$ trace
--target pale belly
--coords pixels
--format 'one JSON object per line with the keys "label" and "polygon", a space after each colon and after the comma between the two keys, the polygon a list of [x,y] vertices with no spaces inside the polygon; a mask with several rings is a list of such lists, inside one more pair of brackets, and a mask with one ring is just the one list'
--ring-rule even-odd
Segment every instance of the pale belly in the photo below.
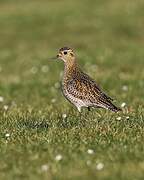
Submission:
{"label": "pale belly", "polygon": [[66,98],[73,104],[78,108],[84,107],[88,107],[88,103],[78,98],[77,98],[68,92],[67,90],[63,90],[63,93]]}

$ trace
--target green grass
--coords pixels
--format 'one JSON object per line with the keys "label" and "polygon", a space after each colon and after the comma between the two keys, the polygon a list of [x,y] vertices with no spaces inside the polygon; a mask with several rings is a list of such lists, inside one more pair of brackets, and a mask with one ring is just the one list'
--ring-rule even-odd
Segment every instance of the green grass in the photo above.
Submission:
{"label": "green grass", "polygon": [[[144,40],[143,36],[144,32],[144,4],[143,0],[124,0],[118,1],[112,0],[106,1],[90,0],[92,1],[84,0],[63,1],[53,0],[49,1],[21,0],[0,0],[0,95],[5,99],[0,104],[0,180],[37,180],[41,179],[48,180],[58,180],[71,179],[76,180],[83,179],[118,180],[144,180],[144,76]],[[109,111],[96,109],[89,112],[85,109],[83,109],[81,116],[76,109],[63,98],[59,88],[60,76],[63,69],[63,62],[49,61],[48,58],[54,56],[59,48],[66,45],[73,47],[76,51],[81,67],[97,81],[106,92],[117,100],[116,104],[120,106],[124,101],[127,105],[124,109],[123,113],[115,114]],[[98,170],[97,166],[100,162],[104,165],[103,169]],[[56,156],[60,154],[63,158],[59,161],[56,161]],[[129,90],[123,91],[122,86],[127,86]],[[94,153],[88,154],[88,149],[92,149]],[[62,116],[66,114],[66,119]],[[121,116],[120,120],[116,119]],[[10,136],[6,137],[8,133]]]}

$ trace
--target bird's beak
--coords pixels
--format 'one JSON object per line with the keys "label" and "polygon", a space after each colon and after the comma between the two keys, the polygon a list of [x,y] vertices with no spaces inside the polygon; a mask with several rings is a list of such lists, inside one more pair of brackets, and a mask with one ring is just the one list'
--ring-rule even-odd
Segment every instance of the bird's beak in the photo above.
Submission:
{"label": "bird's beak", "polygon": [[50,60],[56,60],[61,56],[59,54],[54,57],[50,58]]}

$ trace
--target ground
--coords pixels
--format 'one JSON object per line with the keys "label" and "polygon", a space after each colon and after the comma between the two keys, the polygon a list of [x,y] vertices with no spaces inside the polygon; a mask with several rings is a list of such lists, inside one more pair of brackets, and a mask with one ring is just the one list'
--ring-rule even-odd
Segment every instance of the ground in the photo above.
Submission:
{"label": "ground", "polygon": [[[112,0],[106,1],[90,0],[75,0],[71,1],[61,0],[40,1],[36,0],[1,0],[0,3],[0,165],[0,180],[28,180],[51,179],[60,180],[69,179],[74,180],[85,179],[112,180],[144,180],[144,122],[144,62],[144,0],[124,0],[118,1]],[[68,102],[63,97],[60,90],[60,82],[63,69],[63,63],[59,61],[52,61],[49,59],[57,54],[58,49],[66,45],[75,49],[79,63],[82,69],[94,78],[105,92],[114,98],[116,106],[122,106],[123,112],[118,114],[102,109],[93,109],[89,112],[87,109],[83,109],[81,114]]]}

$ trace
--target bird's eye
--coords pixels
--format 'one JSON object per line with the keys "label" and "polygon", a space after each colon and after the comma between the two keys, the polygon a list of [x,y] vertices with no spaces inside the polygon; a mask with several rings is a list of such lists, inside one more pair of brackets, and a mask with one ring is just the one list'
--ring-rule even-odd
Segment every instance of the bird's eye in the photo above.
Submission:
{"label": "bird's eye", "polygon": [[65,50],[64,52],[65,56],[67,53]]}

